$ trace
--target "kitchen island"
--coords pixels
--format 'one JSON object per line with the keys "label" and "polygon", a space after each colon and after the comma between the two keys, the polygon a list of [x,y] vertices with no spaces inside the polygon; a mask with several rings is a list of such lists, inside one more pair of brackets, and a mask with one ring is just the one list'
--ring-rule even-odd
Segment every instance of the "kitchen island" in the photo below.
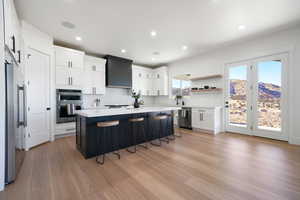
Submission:
{"label": "kitchen island", "polygon": [[[89,110],[82,110],[77,112],[76,123],[76,147],[86,159],[94,157],[98,154],[108,153],[135,145],[132,142],[132,131],[135,130],[134,124],[129,123],[129,119],[134,118],[144,118],[142,125],[146,134],[146,139],[139,134],[136,134],[136,144],[138,144],[169,136],[174,135],[173,120],[174,111],[181,109],[177,107],[145,107],[136,109],[130,108],[111,109]],[[97,127],[97,122],[114,121],[116,120],[120,121],[116,131],[112,131],[103,138],[103,129]],[[167,115],[168,117],[160,122],[154,119],[154,117],[159,115]],[[112,138],[118,137],[118,147],[111,145]],[[105,143],[106,149],[99,147],[97,140],[100,133],[101,144]],[[162,130],[160,135],[158,131],[160,126]]]}

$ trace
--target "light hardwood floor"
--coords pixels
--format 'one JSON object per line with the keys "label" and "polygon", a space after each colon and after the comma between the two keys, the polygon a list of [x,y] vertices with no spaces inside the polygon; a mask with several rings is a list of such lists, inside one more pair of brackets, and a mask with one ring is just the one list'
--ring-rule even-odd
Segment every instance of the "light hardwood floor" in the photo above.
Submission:
{"label": "light hardwood floor", "polygon": [[222,200],[247,199],[275,200],[279,199],[286,200],[293,199],[300,200],[300,147],[277,141],[228,133],[215,136],[187,131],[182,137],[169,144],[164,143],[162,147],[150,146],[149,151],[139,147],[137,153],[131,154],[125,151],[121,151],[121,161],[113,155],[108,156],[103,166],[96,164],[95,159],[85,160],[75,148],[75,137],[71,137],[60,139],[52,143],[45,144],[31,150],[27,154],[17,181],[7,187],[5,192],[0,193],[0,200],[92,200],[101,199],[106,200],[135,199],[139,200],[150,199],[174,200],[181,199],[218,199]]}

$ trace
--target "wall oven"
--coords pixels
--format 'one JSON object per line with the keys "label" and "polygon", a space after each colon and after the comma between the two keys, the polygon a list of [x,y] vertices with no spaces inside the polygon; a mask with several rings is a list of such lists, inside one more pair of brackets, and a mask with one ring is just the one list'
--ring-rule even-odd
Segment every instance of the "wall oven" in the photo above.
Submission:
{"label": "wall oven", "polygon": [[76,111],[82,109],[82,94],[81,90],[73,90],[61,89],[57,89],[56,93],[57,97],[57,116],[56,123],[60,123],[75,122]]}

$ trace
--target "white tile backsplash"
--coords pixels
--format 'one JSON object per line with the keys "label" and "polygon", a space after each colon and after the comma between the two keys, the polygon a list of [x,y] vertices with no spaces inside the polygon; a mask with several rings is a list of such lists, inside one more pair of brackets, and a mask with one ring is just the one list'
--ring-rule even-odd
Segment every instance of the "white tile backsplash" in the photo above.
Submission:
{"label": "white tile backsplash", "polygon": [[[83,105],[84,109],[88,108],[92,108],[95,107],[95,102],[98,97],[100,100],[100,106],[116,104],[129,105],[133,105],[134,101],[130,94],[130,90],[129,89],[111,88],[106,88],[106,94],[104,95],[83,95]],[[142,96],[142,99],[145,103],[145,105],[153,105],[154,103],[154,97],[146,97]]]}

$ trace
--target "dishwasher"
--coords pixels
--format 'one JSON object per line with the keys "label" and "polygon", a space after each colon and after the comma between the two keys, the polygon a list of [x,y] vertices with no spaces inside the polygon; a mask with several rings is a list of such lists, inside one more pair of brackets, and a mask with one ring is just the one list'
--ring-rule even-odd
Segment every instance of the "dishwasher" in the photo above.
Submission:
{"label": "dishwasher", "polygon": [[181,108],[183,109],[179,110],[178,115],[178,120],[179,128],[192,129],[192,108],[190,107],[183,107]]}

